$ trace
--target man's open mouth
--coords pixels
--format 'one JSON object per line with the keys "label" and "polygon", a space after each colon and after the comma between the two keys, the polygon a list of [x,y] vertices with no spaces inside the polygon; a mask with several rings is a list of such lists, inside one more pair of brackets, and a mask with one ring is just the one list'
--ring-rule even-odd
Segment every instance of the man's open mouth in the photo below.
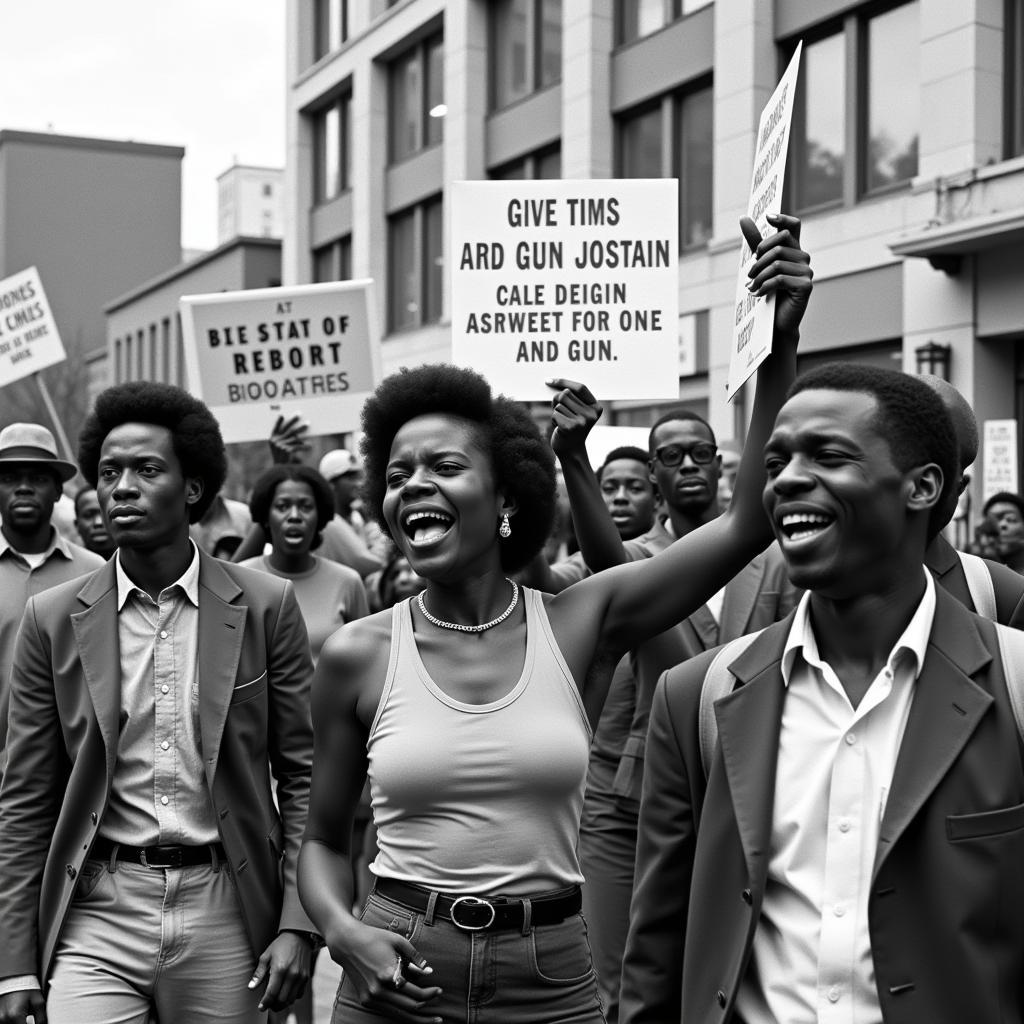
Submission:
{"label": "man's open mouth", "polygon": [[834,520],[832,516],[816,513],[790,513],[782,516],[780,520],[781,531],[788,540],[795,541],[803,540],[815,536],[829,527]]}

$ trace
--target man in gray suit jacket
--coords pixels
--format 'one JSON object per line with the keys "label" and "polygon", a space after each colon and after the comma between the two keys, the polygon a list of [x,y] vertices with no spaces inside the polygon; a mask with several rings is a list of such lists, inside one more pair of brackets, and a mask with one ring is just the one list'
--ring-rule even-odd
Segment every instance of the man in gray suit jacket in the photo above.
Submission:
{"label": "man in gray suit jacket", "polygon": [[223,482],[227,462],[217,423],[203,404],[178,388],[138,382],[102,392],[82,434],[79,456],[83,474],[94,484],[118,554],[96,572],[29,599],[19,635],[12,674],[8,765],[0,798],[0,1023],[23,1024],[28,1013],[40,1024],[95,1024],[159,1016],[165,1022],[258,1021],[260,1008],[283,1009],[304,990],[317,937],[297,898],[296,863],[307,810],[312,751],[309,692],[312,667],[305,628],[290,583],[212,559],[189,541],[189,522],[199,518]]}
{"label": "man in gray suit jacket", "polygon": [[793,581],[809,590],[793,615],[762,632],[729,667],[737,687],[714,706],[719,736],[706,779],[700,751],[699,697],[712,652],[667,672],[659,682],[652,707],[640,822],[636,883],[623,975],[621,1019],[630,1024],[733,1022],[748,1024],[800,1024],[837,1019],[923,1024],[1024,1020],[1024,809],[1020,741],[1001,667],[993,626],[941,590],[924,567],[925,548],[944,520],[944,504],[957,479],[956,441],[948,417],[936,395],[913,377],[869,367],[832,365],[798,379],[766,449],[765,504]]}

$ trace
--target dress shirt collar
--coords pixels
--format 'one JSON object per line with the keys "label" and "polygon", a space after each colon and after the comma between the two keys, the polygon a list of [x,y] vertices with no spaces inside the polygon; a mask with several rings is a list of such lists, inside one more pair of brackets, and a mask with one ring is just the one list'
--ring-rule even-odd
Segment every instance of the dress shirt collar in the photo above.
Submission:
{"label": "dress shirt collar", "polygon": [[[904,653],[914,661],[913,679],[917,679],[924,661],[934,618],[936,600],[935,585],[931,574],[922,566],[925,582],[925,591],[918,606],[906,628],[892,649],[887,660],[887,667],[894,671],[896,663]],[[820,656],[809,613],[809,605],[811,593],[806,591],[799,602],[782,657],[781,670],[784,682],[788,688],[796,657],[801,656],[807,664],[820,668],[823,662]]]}
{"label": "dress shirt collar", "polygon": [[[44,554],[44,562],[55,554],[59,554],[69,562],[73,557],[67,541],[55,528],[51,526],[51,538],[50,543]],[[0,530],[0,558],[10,554],[25,560],[23,554],[11,545],[4,534]]]}
{"label": "dress shirt collar", "polygon": [[[160,593],[163,593],[178,587],[193,605],[198,607],[198,589],[200,564],[198,548],[193,540],[189,541],[192,551],[192,560],[180,578]],[[115,567],[117,586],[117,607],[120,612],[129,596],[134,592],[142,593],[141,589],[129,578],[122,567],[119,549],[115,559]]]}

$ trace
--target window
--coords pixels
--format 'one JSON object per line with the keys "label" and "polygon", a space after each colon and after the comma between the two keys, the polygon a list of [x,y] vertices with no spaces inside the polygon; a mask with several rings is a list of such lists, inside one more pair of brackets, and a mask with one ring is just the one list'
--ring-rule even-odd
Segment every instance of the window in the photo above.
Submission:
{"label": "window", "polygon": [[263,183],[261,191],[263,197],[272,197],[273,193],[273,187],[271,183]]}
{"label": "window", "polygon": [[708,5],[713,0],[618,0],[616,7],[616,40],[619,45],[647,36],[684,16]]}
{"label": "window", "polygon": [[790,173],[798,210],[854,202],[859,197],[893,188],[911,180],[918,171],[918,137],[920,122],[920,6],[918,0],[872,14],[851,13],[829,35],[805,42],[793,127]]}
{"label": "window", "polygon": [[618,175],[631,178],[677,177],[679,181],[680,248],[685,249],[705,244],[712,235],[713,185],[713,88],[707,86],[696,90],[668,95],[655,103],[618,118]]}
{"label": "window", "polygon": [[314,250],[313,257],[313,277],[314,283],[321,283],[342,280],[351,280],[352,276],[351,263],[351,235]]}
{"label": "window", "polygon": [[443,136],[443,120],[445,113],[443,80],[444,72],[443,39],[441,35],[431,37],[394,61],[391,66],[389,75],[390,115],[390,158],[393,163],[406,159],[425,148],[441,143]]}
{"label": "window", "polygon": [[561,156],[560,145],[555,145],[508,163],[491,171],[489,176],[492,180],[561,179]]}
{"label": "window", "polygon": [[318,60],[324,56],[340,48],[348,37],[348,0],[315,0],[314,55],[314,60]]}
{"label": "window", "polygon": [[328,106],[313,115],[314,125],[315,201],[319,203],[331,200],[350,187],[351,172],[350,117],[351,94],[346,94]]}
{"label": "window", "polygon": [[497,0],[490,5],[491,23],[492,109],[501,109],[535,92],[561,80],[562,44],[562,0]]}
{"label": "window", "polygon": [[1008,158],[1024,155],[1024,2],[1020,0],[1006,0],[1005,17],[1005,97],[1004,157]]}
{"label": "window", "polygon": [[443,207],[441,197],[436,197],[390,217],[388,226],[389,330],[417,327],[440,320],[442,311],[443,263]]}

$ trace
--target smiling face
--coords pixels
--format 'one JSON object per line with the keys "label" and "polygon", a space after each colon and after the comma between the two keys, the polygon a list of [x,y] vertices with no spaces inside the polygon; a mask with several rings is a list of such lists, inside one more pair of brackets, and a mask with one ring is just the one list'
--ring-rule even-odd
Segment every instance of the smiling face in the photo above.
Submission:
{"label": "smiling face", "polygon": [[829,390],[809,390],[798,393],[783,406],[765,450],[767,479],[763,500],[794,585],[840,599],[884,590],[894,579],[907,576],[908,562],[924,552],[926,517],[911,517],[908,512],[930,508],[919,492],[933,490],[935,473],[941,490],[941,474],[937,469],[901,471],[893,462],[891,448],[876,426],[878,401],[867,393]]}
{"label": "smiling face", "polygon": [[186,542],[188,537],[189,509],[202,496],[202,480],[186,477],[174,452],[171,432],[166,428],[148,423],[126,423],[113,428],[102,442],[98,467],[97,494],[115,544],[125,549],[146,550]]}
{"label": "smiling face", "polygon": [[641,535],[651,528],[654,518],[654,490],[646,464],[633,459],[621,458],[606,463],[601,472],[600,486],[604,501],[620,535],[623,540],[631,539]]}
{"label": "smiling face", "polygon": [[404,424],[394,436],[387,468],[383,512],[389,531],[415,571],[427,579],[454,579],[467,572],[491,570],[500,564],[497,529],[502,513],[516,511],[497,490],[489,456],[477,441],[477,429],[471,422],[454,415],[433,414],[416,417]]}
{"label": "smiling face", "polygon": [[274,551],[287,555],[304,555],[310,551],[317,533],[317,510],[315,497],[309,483],[297,480],[285,480],[277,485],[269,508],[267,528]]}
{"label": "smiling face", "polygon": [[56,478],[51,471],[38,465],[13,463],[4,465],[0,472],[0,516],[2,520],[4,533],[13,541],[19,535],[32,535],[49,525],[54,505],[60,495],[60,487]]}
{"label": "smiling face", "polygon": [[[661,495],[670,507],[690,516],[701,516],[716,502],[720,470],[720,456],[716,455],[710,463],[701,465],[694,462],[690,455],[686,455],[676,467],[666,467],[658,457],[652,457],[650,471]],[[714,443],[714,439],[707,427],[698,420],[671,420],[656,427],[651,438],[652,453],[670,445],[678,445],[688,450],[695,444]]]}

